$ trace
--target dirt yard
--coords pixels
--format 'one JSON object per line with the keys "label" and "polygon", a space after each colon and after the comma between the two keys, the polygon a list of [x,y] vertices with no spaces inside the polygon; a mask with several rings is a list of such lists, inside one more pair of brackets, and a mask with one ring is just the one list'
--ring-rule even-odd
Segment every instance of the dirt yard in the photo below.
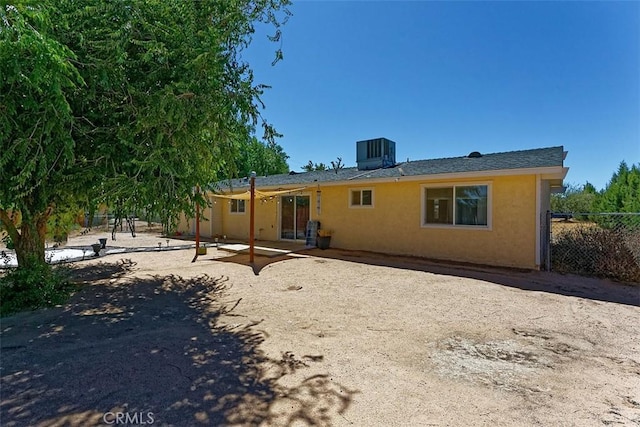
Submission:
{"label": "dirt yard", "polygon": [[[154,425],[435,426],[559,426],[640,425],[640,288],[599,280],[537,272],[524,272],[446,265],[415,259],[336,250],[309,250],[295,256],[257,257],[254,269],[248,265],[248,257],[212,248],[192,264],[193,250],[158,251],[105,256],[75,264],[79,290],[65,306],[2,318],[0,425],[10,426]],[[163,239],[147,236],[152,247]],[[87,243],[73,238],[68,245]]]}

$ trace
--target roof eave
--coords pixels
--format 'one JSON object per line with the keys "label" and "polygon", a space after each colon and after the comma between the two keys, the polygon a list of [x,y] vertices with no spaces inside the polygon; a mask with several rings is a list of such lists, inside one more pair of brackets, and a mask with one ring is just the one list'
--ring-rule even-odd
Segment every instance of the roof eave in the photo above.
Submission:
{"label": "roof eave", "polygon": [[301,182],[267,186],[257,186],[256,188],[272,189],[275,188],[279,189],[296,188],[302,186],[306,187],[356,185],[399,182],[434,181],[483,178],[498,176],[540,175],[542,179],[564,179],[569,169],[570,168],[559,166],[550,166],[546,167],[520,168],[494,170],[462,172],[456,172],[432,174],[410,175],[400,175],[393,177],[369,178],[328,181]]}

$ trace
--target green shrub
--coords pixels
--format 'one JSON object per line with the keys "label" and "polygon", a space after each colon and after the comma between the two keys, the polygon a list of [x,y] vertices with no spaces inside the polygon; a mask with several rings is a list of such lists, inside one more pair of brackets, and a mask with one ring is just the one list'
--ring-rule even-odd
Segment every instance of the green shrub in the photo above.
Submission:
{"label": "green shrub", "polygon": [[7,249],[11,249],[9,250],[15,249],[15,245],[13,242],[13,241],[9,235],[7,234],[0,239],[5,245]]}
{"label": "green shrub", "polygon": [[6,316],[24,310],[30,310],[64,303],[70,294],[72,286],[70,282],[68,269],[60,266],[53,267],[47,264],[39,264],[31,268],[16,268],[6,271],[0,278],[0,316]]}
{"label": "green shrub", "polygon": [[634,242],[638,235],[625,233],[611,229],[604,229],[597,226],[587,226],[564,231],[557,236],[552,244],[552,263],[555,271],[593,276],[605,277],[623,281],[640,283],[640,257],[634,254]]}

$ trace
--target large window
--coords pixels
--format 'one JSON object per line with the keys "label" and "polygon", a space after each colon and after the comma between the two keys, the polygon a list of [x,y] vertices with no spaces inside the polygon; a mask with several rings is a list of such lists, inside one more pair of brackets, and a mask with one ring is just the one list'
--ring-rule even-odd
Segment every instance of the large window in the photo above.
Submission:
{"label": "large window", "polygon": [[350,190],[350,207],[373,207],[373,189],[357,189],[355,190]]}
{"label": "large window", "polygon": [[489,189],[488,185],[450,185],[452,186],[424,187],[424,206],[423,225],[436,225],[440,224],[468,226],[480,226],[487,227],[489,224]]}
{"label": "large window", "polygon": [[245,200],[241,200],[231,199],[230,210],[231,213],[245,213]]}

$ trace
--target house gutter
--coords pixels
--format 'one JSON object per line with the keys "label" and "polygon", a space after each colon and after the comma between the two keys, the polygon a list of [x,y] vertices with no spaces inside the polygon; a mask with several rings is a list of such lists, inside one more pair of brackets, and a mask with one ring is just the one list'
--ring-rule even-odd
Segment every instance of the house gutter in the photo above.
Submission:
{"label": "house gutter", "polygon": [[[556,166],[550,167],[509,169],[452,173],[426,174],[409,176],[398,173],[398,177],[387,177],[377,178],[355,179],[373,172],[374,171],[367,171],[362,174],[336,181],[323,181],[299,182],[278,185],[256,186],[256,188],[280,190],[293,189],[297,188],[301,185],[314,186],[319,185],[325,187],[333,186],[352,185],[356,183],[368,184],[404,182],[447,181],[457,179],[464,179],[483,178],[499,176],[504,176],[539,175],[541,179],[564,179],[569,169],[568,167]],[[235,190],[240,190],[247,191],[246,187],[235,187]]]}

